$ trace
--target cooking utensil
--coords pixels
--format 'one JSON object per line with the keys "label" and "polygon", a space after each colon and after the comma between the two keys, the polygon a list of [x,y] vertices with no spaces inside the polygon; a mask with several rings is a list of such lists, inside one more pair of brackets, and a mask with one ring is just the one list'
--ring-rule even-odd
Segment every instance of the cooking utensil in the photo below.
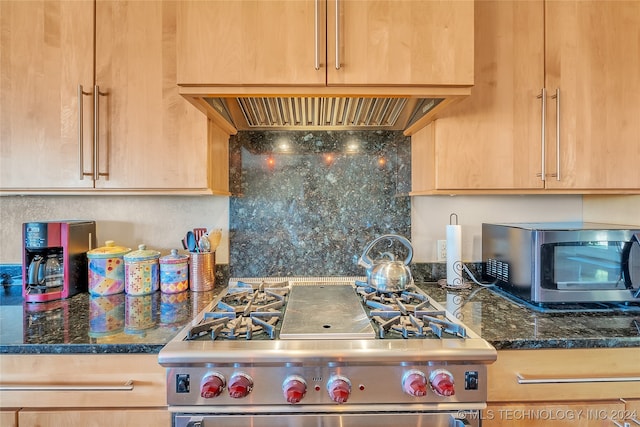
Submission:
{"label": "cooking utensil", "polygon": [[196,240],[194,232],[190,231],[188,231],[186,235],[187,250],[188,248],[189,252],[196,252],[197,248],[197,240]]}
{"label": "cooking utensil", "polygon": [[206,234],[207,230],[206,228],[194,228],[193,231],[196,241],[197,242],[199,242],[200,238],[204,235]]}
{"label": "cooking utensil", "polygon": [[210,249],[211,251],[215,251],[220,243],[222,234],[222,230],[220,229],[215,229],[210,231],[207,235],[208,238],[210,242]]}
{"label": "cooking utensil", "polygon": [[[362,255],[357,263],[366,268],[368,285],[382,293],[403,291],[402,290],[413,281],[411,272],[408,266],[413,256],[413,249],[410,242],[405,238],[401,236],[392,234],[387,234],[379,237],[368,244],[365,248]],[[369,253],[376,244],[382,240],[397,241],[403,244],[408,250],[408,254],[404,261],[395,260],[395,256],[389,252],[385,252],[381,254],[384,258],[379,258],[372,262]]]}
{"label": "cooking utensil", "polygon": [[210,242],[207,236],[203,235],[204,236],[201,236],[198,242],[199,253],[200,252],[210,252],[211,248]]}

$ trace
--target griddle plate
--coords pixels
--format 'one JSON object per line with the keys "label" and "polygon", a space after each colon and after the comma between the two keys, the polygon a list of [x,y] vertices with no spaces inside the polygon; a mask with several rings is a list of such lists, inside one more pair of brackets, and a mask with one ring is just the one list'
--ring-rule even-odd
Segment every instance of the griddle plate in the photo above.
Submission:
{"label": "griddle plate", "polygon": [[292,286],[284,316],[279,338],[284,340],[343,339],[372,339],[376,337],[375,332],[359,298],[354,289],[351,285],[319,285]]}

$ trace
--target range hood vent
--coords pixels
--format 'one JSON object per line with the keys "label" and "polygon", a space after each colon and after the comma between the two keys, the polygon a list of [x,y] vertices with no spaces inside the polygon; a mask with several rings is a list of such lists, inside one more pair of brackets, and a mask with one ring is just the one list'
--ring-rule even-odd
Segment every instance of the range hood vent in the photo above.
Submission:
{"label": "range hood vent", "polygon": [[450,105],[470,95],[472,88],[467,86],[445,87],[283,87],[262,87],[202,86],[180,85],[180,94],[205,114],[210,120],[232,135],[241,130],[402,130],[408,137],[434,120]]}
{"label": "range hood vent", "polygon": [[239,130],[307,129],[350,129],[354,130],[369,129],[402,130],[437,106],[443,99],[423,99],[399,97],[237,97],[235,98],[205,98],[206,102]]}

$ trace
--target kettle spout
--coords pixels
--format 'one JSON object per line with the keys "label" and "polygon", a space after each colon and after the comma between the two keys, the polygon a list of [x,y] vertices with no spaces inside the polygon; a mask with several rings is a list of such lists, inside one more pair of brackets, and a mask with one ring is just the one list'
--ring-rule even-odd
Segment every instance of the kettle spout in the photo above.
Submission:
{"label": "kettle spout", "polygon": [[372,264],[364,260],[362,256],[360,256],[357,263],[360,266],[366,268],[364,269],[368,269],[372,267]]}

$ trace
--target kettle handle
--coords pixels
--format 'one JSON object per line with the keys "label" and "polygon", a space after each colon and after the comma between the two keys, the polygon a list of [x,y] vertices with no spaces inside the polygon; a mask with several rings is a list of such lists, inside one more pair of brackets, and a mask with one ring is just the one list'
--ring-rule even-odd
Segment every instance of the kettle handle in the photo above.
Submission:
{"label": "kettle handle", "polygon": [[358,262],[358,265],[363,266],[361,267],[369,268],[373,265],[373,261],[370,259],[369,254],[370,251],[379,241],[389,239],[398,241],[404,245],[408,250],[408,255],[404,261],[404,265],[408,265],[411,261],[413,257],[413,249],[411,244],[408,239],[402,236],[394,234],[385,234],[375,239],[366,246],[361,257]]}

